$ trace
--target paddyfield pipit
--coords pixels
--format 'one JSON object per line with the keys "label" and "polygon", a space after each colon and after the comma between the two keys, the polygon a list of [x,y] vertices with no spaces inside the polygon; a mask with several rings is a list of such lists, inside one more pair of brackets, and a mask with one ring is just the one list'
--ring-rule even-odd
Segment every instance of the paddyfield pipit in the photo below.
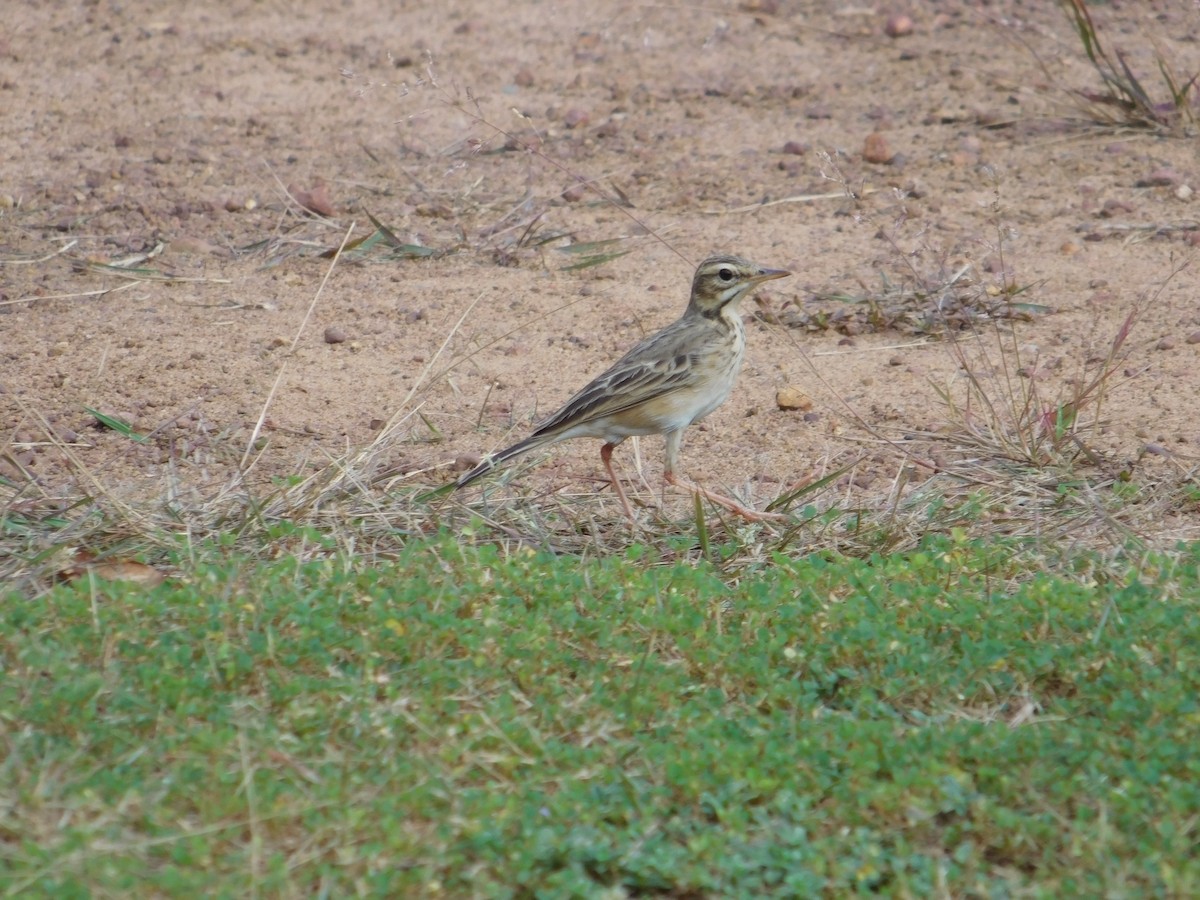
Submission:
{"label": "paddyfield pipit", "polygon": [[737,256],[713,256],[700,264],[694,276],[689,303],[681,318],[633,347],[625,356],[575,394],[559,411],[537,424],[529,437],[499,452],[463,475],[455,484],[455,490],[468,485],[497,466],[521,454],[565,440],[583,437],[602,439],[601,458],[626,514],[633,520],[633,512],[611,464],[612,450],[628,437],[663,433],[666,438],[664,480],[700,495],[751,521],[777,517],[747,509],[736,501],[679,478],[676,471],[684,429],[710,414],[728,398],[738,375],[745,352],[745,330],[738,309],[741,299],[760,283],[790,275],[788,271],[765,268]]}

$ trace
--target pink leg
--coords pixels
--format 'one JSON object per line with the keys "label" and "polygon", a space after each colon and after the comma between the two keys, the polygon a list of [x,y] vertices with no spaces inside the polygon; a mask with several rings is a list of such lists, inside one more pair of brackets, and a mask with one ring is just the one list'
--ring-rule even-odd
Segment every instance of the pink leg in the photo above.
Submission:
{"label": "pink leg", "polygon": [[614,489],[628,518],[636,524],[636,519],[630,505],[612,466],[611,460],[613,449],[617,445],[605,442],[601,449],[601,457],[609,476]]}
{"label": "pink leg", "polygon": [[734,499],[710,491],[696,484],[679,478],[673,473],[664,473],[664,478],[669,484],[683,488],[729,510],[740,517],[748,521],[789,521],[788,517],[781,514],[755,511],[740,504]]}
{"label": "pink leg", "polygon": [[675,473],[675,469],[683,433],[682,429],[666,434],[666,456],[664,470],[664,480],[669,484],[683,488],[725,508],[748,521],[790,521],[787,516],[775,513],[759,512],[746,508],[733,499],[710,491],[698,485],[679,478]]}

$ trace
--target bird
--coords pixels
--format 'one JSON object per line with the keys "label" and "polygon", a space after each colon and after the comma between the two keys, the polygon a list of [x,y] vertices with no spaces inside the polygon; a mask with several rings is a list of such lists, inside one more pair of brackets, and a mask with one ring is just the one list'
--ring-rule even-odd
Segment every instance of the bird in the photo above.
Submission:
{"label": "bird", "polygon": [[460,490],[504,463],[527,452],[575,438],[602,439],[601,459],[626,515],[637,522],[612,465],[612,451],[628,437],[665,434],[664,480],[701,496],[750,521],[784,518],[773,514],[756,512],[731,499],[680,478],[676,469],[684,431],[720,407],[730,395],[742,365],[745,349],[745,331],[739,312],[739,302],[761,283],[791,275],[787,270],[767,268],[735,255],[715,255],[701,262],[694,273],[688,304],[681,318],[638,343],[609,368],[572,396],[559,410],[535,425],[530,436],[490,456],[458,479],[452,489]]}

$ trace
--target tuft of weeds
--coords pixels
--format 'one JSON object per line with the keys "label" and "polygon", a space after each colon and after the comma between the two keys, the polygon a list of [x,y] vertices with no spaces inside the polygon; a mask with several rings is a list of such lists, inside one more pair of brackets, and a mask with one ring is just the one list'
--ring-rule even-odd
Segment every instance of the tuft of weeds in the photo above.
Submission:
{"label": "tuft of weeds", "polygon": [[1156,44],[1154,58],[1160,82],[1154,86],[1133,71],[1121,49],[1109,50],[1084,0],[1061,0],[1062,8],[1070,21],[1088,59],[1099,76],[1103,86],[1101,91],[1072,91],[1079,109],[1091,120],[1106,125],[1194,135],[1197,127],[1200,92],[1200,71],[1188,77],[1178,74],[1166,55]]}
{"label": "tuft of weeds", "polygon": [[[967,332],[996,323],[1029,321],[1052,312],[1050,308],[1023,298],[1038,285],[1019,285],[1005,268],[1001,254],[996,253],[998,278],[989,279],[969,257],[930,245],[921,231],[911,241],[912,246],[901,247],[898,238],[910,225],[905,192],[896,189],[889,194],[893,202],[889,224],[878,226],[866,205],[867,192],[852,185],[831,153],[822,150],[817,154],[823,164],[823,177],[841,186],[843,196],[853,205],[858,223],[876,227],[876,237],[886,242],[890,254],[876,265],[877,286],[860,279],[861,293],[815,288],[804,301],[789,301],[777,306],[757,295],[755,317],[762,322],[810,332],[834,331],[851,335],[892,332],[924,337],[940,337],[956,332]],[[887,195],[873,191],[877,198]]]}
{"label": "tuft of weeds", "polygon": [[885,332],[896,332],[917,336],[941,336],[949,332],[968,331],[981,325],[998,321],[1030,321],[1051,311],[1045,305],[1015,300],[1018,295],[1029,289],[1029,285],[1005,290],[988,290],[975,275],[970,263],[953,272],[927,273],[908,272],[900,281],[893,281],[887,271],[879,269],[879,288],[863,283],[861,294],[821,290],[813,291],[806,301],[786,303],[777,308],[758,296],[755,317],[762,322],[810,332],[833,331],[849,335]]}
{"label": "tuft of weeds", "polygon": [[[1140,299],[1127,314],[1104,352],[1085,361],[1076,378],[1053,378],[1061,360],[1044,360],[1021,340],[1020,324],[1053,311],[1028,299],[1039,285],[1020,283],[1012,272],[1006,246],[1010,240],[997,185],[992,216],[996,237],[982,248],[989,265],[980,271],[967,249],[934,246],[924,232],[908,235],[904,195],[896,194],[891,223],[881,226],[827,153],[828,178],[839,183],[856,208],[856,219],[888,244],[889,254],[878,266],[883,290],[855,299],[855,315],[827,316],[818,327],[837,322],[851,332],[889,329],[933,339],[950,355],[960,378],[952,385],[931,384],[945,415],[939,426],[927,432],[906,427],[899,437],[847,410],[866,436],[863,442],[895,452],[900,468],[891,497],[856,518],[867,547],[874,540],[881,551],[909,547],[919,533],[985,533],[1041,543],[1046,553],[1058,548],[1144,546],[1144,535],[1164,512],[1187,505],[1186,493],[1195,482],[1195,471],[1178,464],[1175,480],[1167,490],[1160,481],[1138,486],[1135,460],[1112,458],[1093,444],[1115,376],[1126,364],[1129,339],[1149,298]],[[775,314],[778,322],[805,328],[804,319]],[[1172,271],[1157,289],[1161,290],[1186,267],[1186,262]]]}

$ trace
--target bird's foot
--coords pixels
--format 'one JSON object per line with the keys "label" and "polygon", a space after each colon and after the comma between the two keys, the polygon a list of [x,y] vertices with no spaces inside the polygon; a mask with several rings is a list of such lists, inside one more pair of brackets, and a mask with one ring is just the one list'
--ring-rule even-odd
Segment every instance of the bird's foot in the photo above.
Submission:
{"label": "bird's foot", "polygon": [[664,477],[666,481],[674,486],[680,487],[704,498],[726,509],[745,520],[753,522],[763,522],[767,521],[784,522],[791,521],[788,516],[770,512],[760,512],[747,508],[733,499],[706,489],[694,483],[679,478],[672,473],[665,473]]}

